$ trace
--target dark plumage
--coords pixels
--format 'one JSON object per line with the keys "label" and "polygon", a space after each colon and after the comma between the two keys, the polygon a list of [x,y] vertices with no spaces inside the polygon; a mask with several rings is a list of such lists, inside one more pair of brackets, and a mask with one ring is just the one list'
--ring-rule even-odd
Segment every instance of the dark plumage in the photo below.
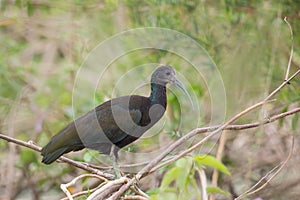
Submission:
{"label": "dark plumage", "polygon": [[106,154],[110,154],[112,150],[114,154],[117,158],[117,153],[119,149],[131,143],[139,138],[145,132],[155,124],[163,115],[166,109],[167,104],[166,97],[166,84],[171,83],[175,84],[187,94],[186,91],[182,85],[176,78],[174,69],[169,66],[161,66],[154,71],[151,78],[151,93],[149,97],[140,96],[136,95],[119,97],[105,102],[68,125],[51,138],[50,142],[42,149],[43,163],[48,164],[52,163],[62,155],[71,151],[77,151],[86,148],[97,150],[101,153]]}

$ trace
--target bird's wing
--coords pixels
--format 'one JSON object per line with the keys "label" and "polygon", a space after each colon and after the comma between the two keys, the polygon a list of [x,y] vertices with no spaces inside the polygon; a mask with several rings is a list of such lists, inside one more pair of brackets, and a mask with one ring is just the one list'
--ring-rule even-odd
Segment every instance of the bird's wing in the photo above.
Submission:
{"label": "bird's wing", "polygon": [[97,145],[102,144],[108,144],[117,143],[121,141],[129,134],[136,129],[137,125],[140,121],[142,119],[142,115],[141,111],[134,109],[129,109],[119,104],[115,104],[102,107],[91,111],[81,118],[75,124],[80,138],[85,146],[97,150]]}
{"label": "bird's wing", "polygon": [[82,116],[64,128],[57,134],[51,138],[50,142],[42,149],[43,162],[47,164],[51,163],[63,154],[72,151],[77,151],[86,147],[97,150],[102,153],[109,155],[112,143],[117,143],[125,139],[127,135],[135,130],[142,117],[142,113],[138,110],[132,109],[130,110],[121,104],[102,104],[102,105]]}
{"label": "bird's wing", "polygon": [[51,138],[50,142],[44,147],[42,149],[41,153],[44,157],[42,161],[43,163],[48,164],[52,163],[53,162],[59,157],[63,154],[71,151],[75,151],[83,149],[84,147],[80,139],[77,134],[74,124],[75,123],[70,123],[70,124],[61,130],[61,131]]}
{"label": "bird's wing", "polygon": [[[136,109],[129,109],[121,105],[117,104],[118,105],[112,105],[110,109],[102,116],[100,114],[100,120],[101,128],[105,131],[106,135],[110,140],[112,143],[116,143],[121,141],[122,140],[128,135],[130,135],[137,129],[138,125],[142,118],[142,114],[140,110]],[[106,124],[110,125],[108,126],[110,127],[106,127]]]}

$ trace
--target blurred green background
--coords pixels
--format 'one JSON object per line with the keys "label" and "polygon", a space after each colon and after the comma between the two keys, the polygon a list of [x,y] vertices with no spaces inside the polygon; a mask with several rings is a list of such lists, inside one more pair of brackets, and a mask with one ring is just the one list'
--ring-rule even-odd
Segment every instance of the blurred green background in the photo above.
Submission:
{"label": "blurred green background", "polygon": [[[226,93],[226,111],[226,119],[260,100],[283,82],[289,57],[291,45],[290,31],[283,19],[286,15],[294,30],[295,50],[291,66],[291,73],[299,68],[300,60],[299,48],[300,42],[300,1],[293,0],[279,1],[231,1],[227,0],[219,1],[202,0],[198,1],[183,0],[117,1],[110,0],[102,1],[65,1],[18,0],[14,1],[0,1],[0,123],[1,133],[26,141],[31,140],[43,147],[52,136],[72,120],[72,92],[77,71],[87,56],[99,43],[116,34],[133,28],[150,27],[159,27],[172,29],[184,33],[199,43],[208,53],[220,72],[223,80]],[[223,153],[223,163],[231,172],[222,174],[218,182],[219,186],[226,194],[217,191],[218,199],[229,199],[246,190],[255,183],[266,173],[288,156],[292,133],[296,138],[296,152],[299,152],[299,131],[298,114],[260,128],[237,132],[226,132],[227,141]],[[40,163],[41,157],[37,152],[0,140],[0,199],[58,199],[64,197],[58,186],[85,172],[67,165],[54,163],[50,167]],[[121,59],[112,64],[112,70],[104,79],[104,86],[98,88],[94,99],[99,103],[111,98],[117,80],[124,72],[138,65],[150,63],[160,63],[166,61],[187,77],[190,77],[188,91],[194,92],[201,108],[199,123],[192,123],[196,116],[187,116],[184,132],[177,132],[181,112],[176,95],[169,91],[169,106],[165,119],[168,123],[165,129],[167,134],[157,136],[157,140],[168,141],[176,140],[180,135],[199,126],[206,126],[212,117],[210,112],[211,100],[204,81],[193,76],[193,70],[181,67],[182,60],[172,57],[170,53],[158,50],[150,50],[139,53],[133,53],[126,59]],[[193,160],[185,158],[161,170],[145,179],[143,189],[151,194],[153,199],[200,199],[199,178],[195,171],[186,169],[193,168]],[[265,189],[254,196],[264,199],[297,199],[300,194],[299,156],[295,153],[289,163],[278,177]],[[299,87],[300,79],[297,77],[275,97],[278,101],[240,119],[238,123],[247,123],[257,121],[274,114],[299,106]],[[127,151],[151,150],[154,141],[145,139],[130,146]],[[67,155],[76,160],[93,162],[90,152],[85,151]],[[217,137],[202,148],[212,148],[211,155],[215,157],[217,148]],[[75,191],[94,186],[97,182],[87,181],[77,185]],[[204,167],[198,163],[197,167],[205,169],[208,180],[211,180],[212,169],[220,166]],[[150,88],[144,87],[139,93],[147,96]],[[84,113],[88,109],[83,105],[78,111]],[[180,182],[176,177],[183,178],[184,182]],[[152,71],[144,71],[148,74]]]}

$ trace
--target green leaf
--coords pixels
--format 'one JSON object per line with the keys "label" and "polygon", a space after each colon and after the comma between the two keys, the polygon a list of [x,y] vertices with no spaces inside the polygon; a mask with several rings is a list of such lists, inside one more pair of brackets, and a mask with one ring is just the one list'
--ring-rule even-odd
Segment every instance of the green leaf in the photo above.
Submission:
{"label": "green leaf", "polygon": [[230,175],[230,173],[227,167],[221,162],[214,157],[209,155],[198,155],[193,158],[200,169],[202,165],[204,165],[212,167],[228,175]]}
{"label": "green leaf", "polygon": [[179,159],[176,163],[176,166],[180,168],[181,168],[177,176],[176,181],[178,188],[181,188],[182,190],[186,190],[189,184],[189,176],[192,163],[193,163],[191,159],[187,158],[181,158],[183,159]]}
{"label": "green leaf", "polygon": [[158,188],[152,188],[148,190],[147,191],[146,193],[151,196],[151,195],[155,195],[159,193],[160,191],[160,189]]}
{"label": "green leaf", "polygon": [[188,159],[184,158],[179,159],[178,161],[176,161],[175,165],[178,167],[182,168],[186,168],[188,164]]}
{"label": "green leaf", "polygon": [[218,187],[207,187],[206,190],[208,193],[215,193],[224,195],[229,196],[230,196],[230,193],[226,191],[225,191]]}
{"label": "green leaf", "polygon": [[177,178],[180,173],[180,171],[183,169],[179,167],[175,167],[171,169],[165,174],[161,184],[161,189],[164,190],[166,189],[169,184]]}
{"label": "green leaf", "polygon": [[190,183],[191,185],[194,189],[195,193],[194,194],[196,195],[196,199],[201,199],[201,195],[198,184],[197,183],[195,178],[194,177],[194,176],[190,178]]}
{"label": "green leaf", "polygon": [[152,200],[163,200],[168,199],[166,200],[173,199],[178,199],[178,195],[174,192],[163,192],[155,196],[153,197],[155,198],[149,198]]}
{"label": "green leaf", "polygon": [[154,196],[150,196],[149,200],[158,200],[158,196],[156,195],[152,195]]}

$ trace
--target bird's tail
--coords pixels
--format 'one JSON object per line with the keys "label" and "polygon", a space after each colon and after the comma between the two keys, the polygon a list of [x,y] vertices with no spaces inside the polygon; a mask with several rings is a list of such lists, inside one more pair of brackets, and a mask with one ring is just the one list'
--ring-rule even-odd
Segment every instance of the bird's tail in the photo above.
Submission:
{"label": "bird's tail", "polygon": [[50,141],[46,146],[42,148],[41,154],[43,157],[42,162],[46,164],[50,164],[64,154],[73,151],[77,151],[83,149],[84,147],[76,131],[76,127],[75,127],[74,123],[71,123],[54,136],[52,137]]}
{"label": "bird's tail", "polygon": [[60,157],[62,155],[69,152],[68,147],[63,147],[56,150],[52,152],[48,152],[47,150],[47,146],[43,148],[41,154],[43,157],[42,162],[46,164],[50,164]]}

